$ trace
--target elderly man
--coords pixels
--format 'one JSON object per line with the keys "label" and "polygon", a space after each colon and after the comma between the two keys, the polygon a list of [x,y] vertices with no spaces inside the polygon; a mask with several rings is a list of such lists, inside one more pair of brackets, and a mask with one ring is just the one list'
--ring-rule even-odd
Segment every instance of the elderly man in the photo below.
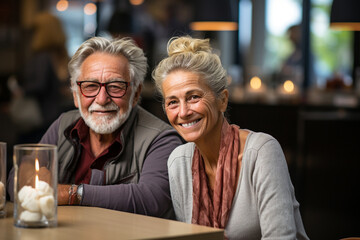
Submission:
{"label": "elderly man", "polygon": [[71,59],[69,66],[74,103],[78,109],[64,113],[53,123],[42,138],[40,143],[54,144],[58,146],[59,171],[58,204],[76,204],[101,207],[166,218],[173,218],[173,212],[169,188],[167,168],[167,160],[169,155],[176,146],[180,145],[182,141],[178,134],[167,124],[137,105],[140,97],[142,84],[147,70],[147,61],[142,50],[136,46],[132,40],[126,38],[110,40],[100,37],[94,37],[83,43]]}

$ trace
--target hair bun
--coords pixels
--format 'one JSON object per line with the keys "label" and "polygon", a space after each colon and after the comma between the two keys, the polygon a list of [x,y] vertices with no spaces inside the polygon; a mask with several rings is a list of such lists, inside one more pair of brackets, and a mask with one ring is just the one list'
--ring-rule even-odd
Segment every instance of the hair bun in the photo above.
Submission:
{"label": "hair bun", "polygon": [[191,37],[187,36],[183,36],[185,37],[175,37],[170,40],[168,44],[168,54],[169,56],[173,56],[179,54],[187,53],[188,52],[196,54],[197,53],[204,52],[211,53],[212,49],[210,45],[209,39],[195,39]]}

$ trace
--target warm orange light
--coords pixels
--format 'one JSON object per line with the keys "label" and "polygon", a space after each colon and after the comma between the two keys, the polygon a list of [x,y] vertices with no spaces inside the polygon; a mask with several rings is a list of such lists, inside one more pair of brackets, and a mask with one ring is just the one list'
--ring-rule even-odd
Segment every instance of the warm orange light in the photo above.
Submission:
{"label": "warm orange light", "polygon": [[236,31],[238,28],[238,24],[235,22],[218,22],[212,21],[214,22],[207,21],[203,21],[205,22],[193,22],[190,24],[190,28],[195,31]]}
{"label": "warm orange light", "polygon": [[36,175],[35,180],[35,189],[39,189],[39,179],[38,175]]}
{"label": "warm orange light", "polygon": [[360,31],[360,23],[352,22],[332,22],[330,25],[330,26],[333,30],[344,31]]}
{"label": "warm orange light", "polygon": [[139,5],[143,4],[144,0],[130,0],[130,3],[133,5]]}
{"label": "warm orange light", "polygon": [[38,189],[39,187],[39,180],[38,173],[40,168],[39,167],[39,162],[37,158],[35,160],[35,168],[36,172],[35,181],[35,189]]}
{"label": "warm orange light", "polygon": [[36,172],[38,172],[40,168],[39,167],[39,162],[37,158],[35,160],[35,168]]}
{"label": "warm orange light", "polygon": [[283,87],[285,91],[285,92],[289,93],[293,92],[295,87],[292,81],[290,80],[286,80],[283,85]]}
{"label": "warm orange light", "polygon": [[93,3],[87,3],[84,7],[84,13],[87,15],[92,15],[96,13],[97,9],[96,5]]}
{"label": "warm orange light", "polygon": [[67,0],[62,0],[58,1],[56,5],[56,9],[61,12],[67,10],[69,4]]}
{"label": "warm orange light", "polygon": [[256,76],[254,77],[252,77],[250,81],[250,87],[255,90],[257,90],[261,88],[262,82],[260,78]]}

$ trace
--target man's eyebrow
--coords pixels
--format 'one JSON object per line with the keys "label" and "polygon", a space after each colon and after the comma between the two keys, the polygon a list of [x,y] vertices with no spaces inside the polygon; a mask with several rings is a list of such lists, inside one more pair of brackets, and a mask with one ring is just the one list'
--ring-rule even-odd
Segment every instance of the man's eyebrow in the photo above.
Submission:
{"label": "man's eyebrow", "polygon": [[95,82],[99,82],[98,79],[92,78],[84,78],[83,81],[88,81]]}
{"label": "man's eyebrow", "polygon": [[[122,78],[109,78],[107,82],[121,81],[126,82],[126,80]],[[89,81],[96,82],[100,82],[98,79],[94,78],[89,78],[82,80],[85,81]]]}
{"label": "man's eyebrow", "polygon": [[119,81],[127,82],[125,79],[121,78],[112,78],[108,80],[108,82]]}

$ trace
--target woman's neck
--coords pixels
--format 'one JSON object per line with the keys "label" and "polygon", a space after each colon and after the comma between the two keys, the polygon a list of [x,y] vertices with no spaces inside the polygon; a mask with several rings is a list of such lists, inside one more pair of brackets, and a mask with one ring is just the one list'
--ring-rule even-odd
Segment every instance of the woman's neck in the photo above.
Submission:
{"label": "woman's neck", "polygon": [[201,155],[204,161],[205,170],[208,177],[209,183],[211,188],[213,189],[213,185],[214,185],[219,155],[221,139],[221,132],[224,119],[220,118],[211,136],[203,138],[204,140],[195,143],[200,152]]}

